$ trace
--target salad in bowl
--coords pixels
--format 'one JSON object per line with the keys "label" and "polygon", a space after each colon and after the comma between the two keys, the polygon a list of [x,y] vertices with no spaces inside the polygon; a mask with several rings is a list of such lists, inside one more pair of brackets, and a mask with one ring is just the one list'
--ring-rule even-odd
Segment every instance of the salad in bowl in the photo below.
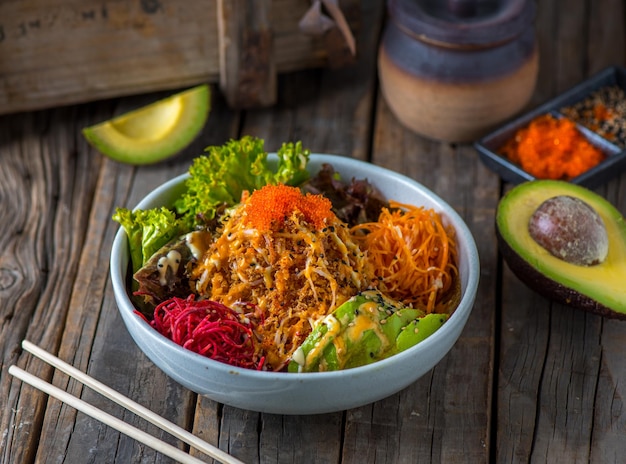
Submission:
{"label": "salad in bowl", "polygon": [[[123,319],[137,344],[159,367],[188,388],[227,404],[260,411],[296,414],[325,412],[357,406],[386,396],[406,386],[433,367],[446,354],[460,334],[473,305],[478,279],[478,259],[473,239],[462,220],[442,200],[413,180],[368,163],[338,156],[312,154],[299,143],[285,143],[275,154],[266,153],[262,139],[247,137],[208,149],[193,161],[188,173],[160,186],[134,209],[118,208],[112,218],[122,225],[113,246],[111,270],[114,289]],[[342,383],[360,380],[371,386],[363,392],[350,395],[336,393]]]}

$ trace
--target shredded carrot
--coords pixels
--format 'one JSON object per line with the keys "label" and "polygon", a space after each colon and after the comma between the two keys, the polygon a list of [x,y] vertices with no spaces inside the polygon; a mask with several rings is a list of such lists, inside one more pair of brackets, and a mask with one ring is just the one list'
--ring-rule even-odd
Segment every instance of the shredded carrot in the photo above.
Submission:
{"label": "shredded carrot", "polygon": [[456,246],[453,230],[445,227],[439,214],[432,210],[390,201],[390,209],[383,208],[378,221],[355,226],[350,230],[355,240],[366,253],[368,261],[373,265],[375,274],[379,281],[377,285],[378,289],[395,299],[422,309],[429,313],[447,310],[438,306],[447,291],[452,288],[456,271]]}
{"label": "shredded carrot", "polygon": [[529,125],[518,130],[512,138],[506,142],[501,149],[501,153],[513,162],[518,164],[527,172],[540,179],[558,179],[569,180],[585,172],[600,163],[605,157],[604,153],[599,149],[591,144],[577,128],[574,122],[567,118],[556,118],[549,114],[545,114],[533,120]]}
{"label": "shredded carrot", "polygon": [[331,201],[322,195],[304,194],[297,187],[293,187],[282,184],[276,185],[267,185],[258,190],[254,191],[246,201],[247,224],[261,231],[269,231],[273,226],[278,227],[295,211],[299,211],[307,222],[319,230],[324,226],[325,221],[335,215],[331,211],[332,205]]}

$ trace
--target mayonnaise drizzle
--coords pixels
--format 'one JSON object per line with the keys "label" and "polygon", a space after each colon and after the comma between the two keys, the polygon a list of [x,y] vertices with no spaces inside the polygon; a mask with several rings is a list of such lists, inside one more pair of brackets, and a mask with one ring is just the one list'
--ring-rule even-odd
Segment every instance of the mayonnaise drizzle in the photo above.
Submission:
{"label": "mayonnaise drizzle", "polygon": [[157,265],[159,273],[159,283],[164,287],[167,283],[167,270],[172,268],[173,275],[177,274],[179,265],[182,257],[179,251],[174,250],[170,250],[166,255],[160,257]]}

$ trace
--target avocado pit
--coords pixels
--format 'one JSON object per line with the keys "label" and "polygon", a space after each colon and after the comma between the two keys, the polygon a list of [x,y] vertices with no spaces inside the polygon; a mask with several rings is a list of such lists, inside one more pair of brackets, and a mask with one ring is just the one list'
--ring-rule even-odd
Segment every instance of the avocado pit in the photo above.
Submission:
{"label": "avocado pit", "polygon": [[609,245],[609,239],[605,224],[600,216],[590,205],[578,198],[566,195],[558,195],[544,201],[534,212],[529,221],[528,228],[530,236],[540,245],[557,258],[569,263],[582,266],[592,266],[602,263],[607,257]]}

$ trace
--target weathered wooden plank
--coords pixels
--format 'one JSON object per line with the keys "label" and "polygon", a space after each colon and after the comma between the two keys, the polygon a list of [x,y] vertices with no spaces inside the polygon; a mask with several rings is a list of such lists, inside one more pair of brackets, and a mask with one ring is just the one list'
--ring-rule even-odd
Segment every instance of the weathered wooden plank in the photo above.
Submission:
{"label": "weathered wooden plank", "polygon": [[[223,406],[217,402],[203,396],[198,396],[195,408],[194,426],[190,429],[192,433],[208,443],[219,444],[220,432],[221,424],[220,426],[221,411]],[[190,454],[196,457],[203,457],[202,453],[194,449],[190,449]],[[223,448],[228,451],[227,447]]]}
{"label": "weathered wooden plank", "polygon": [[552,74],[555,70],[558,47],[555,38],[555,26],[561,13],[556,1],[537,3],[537,11],[535,21],[535,27],[537,39],[539,46],[539,70],[537,82],[534,94],[531,100],[531,106],[536,106],[555,96],[556,92],[556,82]]}
{"label": "weathered wooden plank", "polygon": [[550,326],[550,310],[546,301],[531,291],[515,278],[505,265],[503,271],[502,306],[504,310],[515,307],[515,318],[504,314],[500,334],[500,357],[498,381],[497,418],[498,427],[497,454],[496,462],[521,462],[527,460],[531,453],[535,436],[534,430],[537,419],[539,387],[543,372],[543,367],[547,349],[549,334],[545,328]]}
{"label": "weathered wooden plank", "polygon": [[[584,79],[587,71],[584,54],[587,42],[586,26],[589,18],[585,9],[586,2],[564,2],[556,1],[537,3],[536,29],[540,48],[540,70],[536,90],[532,100],[533,104],[540,104],[575,85]],[[562,13],[567,10],[567,14]]]}
{"label": "weathered wooden plank", "polygon": [[[0,129],[0,140],[3,147],[3,161],[0,165],[0,197],[9,199],[15,197],[15,201],[3,201],[0,210],[0,220],[4,225],[0,240],[1,249],[0,256],[0,296],[3,303],[0,312],[0,345],[1,351],[0,394],[6,407],[0,411],[0,447],[3,461],[14,453],[25,459],[31,458],[35,451],[36,438],[28,440],[31,427],[37,427],[33,422],[41,421],[41,416],[17,408],[19,397],[19,387],[6,372],[8,366],[18,361],[20,351],[19,344],[25,333],[36,308],[44,276],[43,272],[24,268],[18,257],[29,263],[40,262],[41,251],[34,246],[35,240],[41,236],[42,230],[36,231],[33,226],[39,222],[33,215],[40,202],[48,203],[38,192],[31,192],[33,184],[40,185],[42,172],[40,150],[32,150],[30,162],[22,163],[21,135],[33,124],[32,117],[12,122],[3,117]],[[14,446],[16,437],[26,440],[30,451]],[[31,408],[43,405],[42,396],[31,400]],[[26,426],[26,434],[20,432]]]}
{"label": "weathered wooden plank", "polygon": [[[10,275],[15,286],[7,285],[2,311],[3,331],[1,340],[3,363],[15,362],[46,378],[50,378],[51,370],[40,363],[33,362],[23,353],[18,360],[21,340],[26,337],[55,353],[58,349],[84,239],[94,183],[99,165],[98,160],[77,156],[74,136],[72,130],[75,110],[70,108],[42,114],[22,115],[2,121],[2,130],[5,141],[0,171],[11,191],[7,193],[2,209],[7,216],[3,220],[5,245],[2,249],[0,268]],[[2,450],[16,462],[34,458],[46,397],[28,386],[20,386],[9,377],[5,365],[1,371],[2,396],[10,398],[1,412],[2,418]],[[6,389],[13,385],[15,394],[9,395]]]}
{"label": "weathered wooden plank", "polygon": [[220,86],[230,106],[244,108],[269,106],[275,103],[277,90],[276,71],[270,16],[271,1],[227,0],[217,0],[218,16],[218,41],[220,56]]}
{"label": "weathered wooden plank", "polygon": [[601,353],[600,338],[601,318],[558,305],[552,305],[550,338],[540,393],[539,412],[534,447],[530,458],[551,462],[559,459],[568,462],[589,462],[591,433],[593,426],[593,407]]}
{"label": "weathered wooden plank", "polygon": [[624,20],[618,20],[626,15],[626,6],[622,0],[601,0],[588,2],[588,25],[584,33],[586,42],[586,54],[588,58],[587,73],[593,74],[610,65],[623,65],[626,61],[626,41]]}
{"label": "weathered wooden plank", "polygon": [[[586,77],[586,65],[587,58],[583,52],[586,46],[586,36],[585,31],[588,19],[588,15],[585,2],[575,2],[560,1],[554,3],[557,9],[556,20],[553,31],[553,46],[558,45],[556,49],[556,61],[552,66],[552,78],[557,92],[562,92],[579,83]],[[567,14],[561,13],[567,10]]]}
{"label": "weathered wooden plank", "polygon": [[263,414],[261,418],[260,442],[261,446],[260,462],[292,463],[294,462],[331,463],[340,461],[340,448],[342,429],[342,413],[305,416],[286,416],[267,414]]}
{"label": "weathered wooden plank", "polygon": [[624,440],[624,431],[626,427],[626,418],[624,412],[624,399],[626,395],[624,388],[626,376],[626,366],[623,360],[623,348],[626,342],[626,324],[621,321],[608,321],[604,320],[602,326],[602,350],[600,362],[600,370],[597,388],[597,394],[593,402],[594,414],[590,461],[595,463],[618,462],[622,459],[626,452],[626,440]]}
{"label": "weathered wooden plank", "polygon": [[[216,0],[207,0],[182,3],[168,0],[132,2],[116,0],[99,1],[93,0],[32,0],[26,1],[8,0],[0,4],[0,80],[0,113],[24,111],[127,95],[179,88],[203,82],[217,82],[219,78],[219,65]],[[308,0],[273,0],[270,17],[274,38],[274,57],[277,73],[328,65],[327,44],[323,38],[308,35],[299,30],[298,23],[311,4]]]}
{"label": "weathered wooden plank", "polygon": [[[78,274],[70,301],[58,355],[71,364],[84,371],[88,369],[94,334],[101,315],[102,302],[106,286],[109,254],[113,233],[113,226],[110,222],[109,208],[104,209],[105,203],[113,203],[116,193],[110,182],[108,186],[102,186],[102,173],[109,174],[108,179],[115,181],[120,177],[125,178],[120,172],[110,172],[105,163],[98,184],[94,183],[92,187],[97,192],[96,197],[106,197],[100,208],[92,210],[88,222],[89,226],[84,242],[85,246],[78,267],[82,270]],[[40,436],[40,456],[56,456],[65,453],[77,416],[73,409],[62,405],[57,401],[50,401],[44,423],[44,429],[53,433]],[[103,161],[99,155],[90,153],[86,143],[81,137],[76,137],[89,116],[83,112],[72,125],[69,133],[74,132],[76,142],[76,152],[82,154],[82,158],[90,159],[94,162]],[[66,375],[55,373],[54,384],[79,396],[83,388],[79,383],[69,381]],[[104,190],[104,195],[99,190]],[[91,200],[86,205],[91,205]]]}

